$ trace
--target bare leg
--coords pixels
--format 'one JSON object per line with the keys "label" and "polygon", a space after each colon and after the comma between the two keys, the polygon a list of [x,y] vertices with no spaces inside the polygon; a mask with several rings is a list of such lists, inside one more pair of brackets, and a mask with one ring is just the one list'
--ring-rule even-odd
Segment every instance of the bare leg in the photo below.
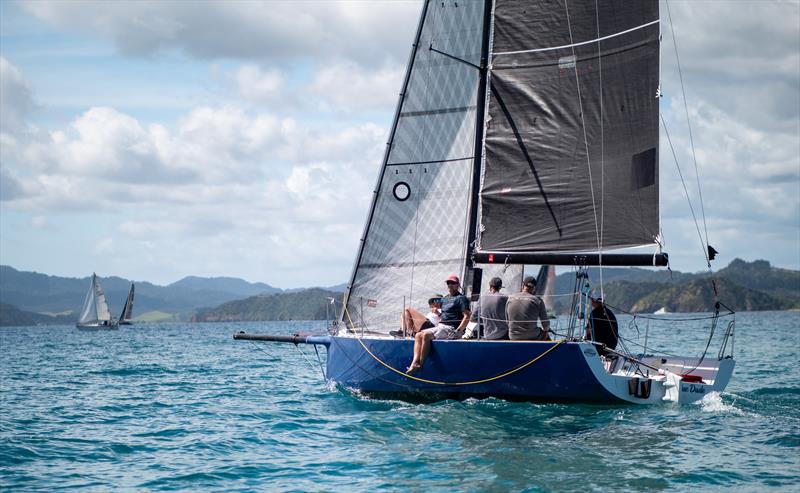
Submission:
{"label": "bare leg", "polygon": [[417,310],[412,308],[407,308],[404,313],[405,329],[407,334],[413,335],[419,332],[422,328],[424,323],[427,322],[427,317]]}
{"label": "bare leg", "polygon": [[414,337],[414,346],[413,359],[406,371],[406,373],[411,374],[419,370],[422,366],[422,360],[424,360],[424,357],[422,357],[422,352],[425,342],[425,336],[429,334],[428,332],[417,332]]}
{"label": "bare leg", "polygon": [[419,358],[419,366],[422,367],[430,351],[432,344],[431,342],[434,338],[434,334],[431,332],[422,332],[418,335],[420,335],[421,344]]}

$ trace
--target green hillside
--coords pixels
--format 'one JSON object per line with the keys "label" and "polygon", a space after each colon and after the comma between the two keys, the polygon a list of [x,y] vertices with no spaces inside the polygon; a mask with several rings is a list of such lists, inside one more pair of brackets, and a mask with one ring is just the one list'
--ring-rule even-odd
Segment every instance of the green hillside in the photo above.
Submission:
{"label": "green hillside", "polygon": [[238,321],[270,321],[293,320],[323,320],[333,312],[328,312],[331,298],[339,299],[342,294],[317,288],[313,288],[300,292],[260,295],[225,303],[215,308],[200,310],[191,320],[197,322]]}
{"label": "green hillside", "polygon": [[0,326],[23,326],[46,325],[56,325],[75,324],[77,316],[70,314],[64,314],[52,315],[37,313],[21,310],[14,306],[7,303],[0,302]]}
{"label": "green hillside", "polygon": [[[704,312],[713,310],[715,298],[711,282],[707,279],[696,279],[676,286],[662,285],[650,285],[644,286],[626,282],[609,283],[605,288],[606,299],[609,304],[631,312],[651,313],[663,307],[672,312]],[[776,298],[763,292],[741,286],[725,278],[716,279],[716,285],[720,301],[735,311],[776,310],[792,308],[789,301]]]}

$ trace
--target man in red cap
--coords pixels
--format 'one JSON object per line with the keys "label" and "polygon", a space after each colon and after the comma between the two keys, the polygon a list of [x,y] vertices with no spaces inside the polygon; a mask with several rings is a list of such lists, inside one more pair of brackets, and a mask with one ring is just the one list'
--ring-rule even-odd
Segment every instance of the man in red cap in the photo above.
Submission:
{"label": "man in red cap", "polygon": [[430,350],[432,339],[455,339],[460,338],[469,322],[471,313],[469,299],[460,292],[460,280],[455,274],[451,274],[446,281],[448,295],[441,298],[441,321],[437,326],[423,330],[415,334],[414,352],[413,359],[406,372],[410,374],[420,370]]}

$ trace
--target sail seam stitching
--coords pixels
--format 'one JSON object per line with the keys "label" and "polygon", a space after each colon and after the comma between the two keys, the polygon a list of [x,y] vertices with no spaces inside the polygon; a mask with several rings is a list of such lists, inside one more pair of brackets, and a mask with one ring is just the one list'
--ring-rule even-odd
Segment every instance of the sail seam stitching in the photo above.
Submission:
{"label": "sail seam stitching", "polygon": [[534,49],[493,53],[494,56],[541,52],[550,51],[568,48],[573,48],[579,46],[595,43],[620,36],[626,34],[651,26],[660,22],[660,19],[655,20],[627,30],[590,40],[560,46]]}

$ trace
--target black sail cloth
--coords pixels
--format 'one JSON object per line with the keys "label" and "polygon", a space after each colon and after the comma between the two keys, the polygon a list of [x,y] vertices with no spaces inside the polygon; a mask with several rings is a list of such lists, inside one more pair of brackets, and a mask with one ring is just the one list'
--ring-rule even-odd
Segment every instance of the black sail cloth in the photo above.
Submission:
{"label": "black sail cloth", "polygon": [[535,4],[498,0],[494,8],[492,58],[485,141],[485,158],[480,193],[479,251],[539,252],[589,251],[652,244],[659,231],[658,188],[658,98],[659,30],[657,1],[598,0],[599,9],[595,12],[595,2],[540,1]]}

